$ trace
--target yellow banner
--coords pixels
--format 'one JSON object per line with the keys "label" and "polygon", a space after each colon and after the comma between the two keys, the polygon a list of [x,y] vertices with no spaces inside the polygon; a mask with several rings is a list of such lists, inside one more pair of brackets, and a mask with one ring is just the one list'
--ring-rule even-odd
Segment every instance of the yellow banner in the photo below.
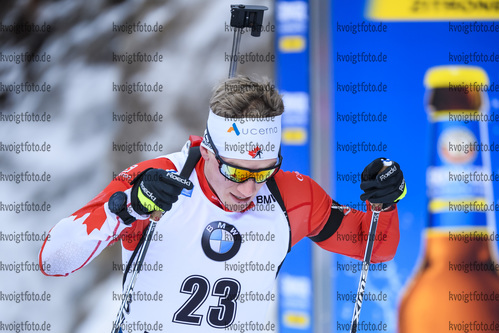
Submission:
{"label": "yellow banner", "polygon": [[288,128],[283,128],[282,135],[282,142],[289,145],[302,145],[306,143],[307,139],[307,132],[305,128],[299,128],[301,127],[296,128],[290,127]]}
{"label": "yellow banner", "polygon": [[476,20],[483,21],[491,21],[499,19],[499,0],[370,0],[367,10],[367,17],[372,20],[395,21],[470,21]]}

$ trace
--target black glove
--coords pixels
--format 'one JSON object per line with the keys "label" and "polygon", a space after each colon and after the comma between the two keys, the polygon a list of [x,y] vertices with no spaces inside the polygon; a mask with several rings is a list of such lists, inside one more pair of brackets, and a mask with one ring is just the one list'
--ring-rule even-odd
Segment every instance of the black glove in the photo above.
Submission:
{"label": "black glove", "polygon": [[[383,209],[397,202],[406,195],[406,186],[403,174],[398,163],[384,158],[378,158],[369,164],[363,171],[361,175],[361,182],[360,187],[364,192],[360,197],[362,201],[368,201],[371,203],[383,203]],[[387,169],[380,173],[378,172],[386,165],[388,165]]]}
{"label": "black glove", "polygon": [[173,203],[177,201],[183,188],[190,190],[194,187],[191,181],[180,176],[180,175],[160,169],[149,168],[140,173],[131,183],[133,185],[131,193],[131,205],[136,212],[143,215],[149,214],[154,211],[167,211],[171,209]]}

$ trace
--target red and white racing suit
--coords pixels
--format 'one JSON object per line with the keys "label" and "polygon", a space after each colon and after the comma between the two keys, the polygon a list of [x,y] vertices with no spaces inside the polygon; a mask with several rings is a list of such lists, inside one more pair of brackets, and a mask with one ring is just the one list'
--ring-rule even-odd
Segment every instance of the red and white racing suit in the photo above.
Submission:
{"label": "red and white racing suit", "polygon": [[[204,175],[204,161],[201,157],[190,176],[195,188],[187,195],[180,195],[179,199],[157,224],[156,231],[160,237],[155,237],[151,242],[141,272],[133,291],[138,293],[161,294],[163,302],[133,301],[125,321],[124,332],[135,332],[133,323],[161,323],[161,332],[219,332],[231,326],[265,319],[268,304],[258,301],[245,301],[240,296],[249,292],[265,294],[272,290],[277,272],[289,249],[304,237],[310,237],[326,250],[363,260],[367,237],[359,237],[358,241],[346,241],[337,235],[364,235],[368,233],[372,213],[368,204],[368,213],[350,209],[344,211],[330,208],[334,203],[330,196],[312,179],[299,173],[279,171],[274,177],[287,210],[288,220],[266,185],[262,186],[249,208],[242,212],[233,212],[226,208],[210,188]],[[40,266],[51,268],[42,272],[47,276],[66,276],[85,266],[112,243],[121,240],[123,263],[128,261],[149,221],[147,216],[131,213],[138,220],[127,226],[108,208],[107,201],[114,192],[121,191],[127,193],[130,206],[131,179],[148,167],[174,171],[181,170],[187,157],[187,150],[138,163],[125,170],[91,201],[69,217],[64,218],[50,230],[50,241],[45,241],[39,255]],[[396,206],[380,215],[374,247],[372,257],[373,263],[391,260],[395,254],[399,240],[399,231]],[[191,137],[192,145],[199,145],[201,138]]]}

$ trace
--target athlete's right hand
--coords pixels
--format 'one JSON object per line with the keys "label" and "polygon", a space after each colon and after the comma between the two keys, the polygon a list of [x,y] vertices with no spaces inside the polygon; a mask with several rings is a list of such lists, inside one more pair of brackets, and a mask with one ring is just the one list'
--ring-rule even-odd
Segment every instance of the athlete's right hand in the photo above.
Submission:
{"label": "athlete's right hand", "polygon": [[182,177],[178,174],[160,169],[149,168],[140,173],[131,183],[133,185],[131,193],[131,204],[134,210],[138,213],[144,215],[150,214],[154,211],[167,211],[171,209],[173,203],[177,201],[182,189],[192,190],[193,185],[191,181]]}

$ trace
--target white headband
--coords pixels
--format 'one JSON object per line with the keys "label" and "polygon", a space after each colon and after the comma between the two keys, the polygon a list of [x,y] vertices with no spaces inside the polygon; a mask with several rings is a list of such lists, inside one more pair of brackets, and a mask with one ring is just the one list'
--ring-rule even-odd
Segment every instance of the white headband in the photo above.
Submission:
{"label": "white headband", "polygon": [[281,116],[277,116],[256,118],[227,118],[216,115],[210,109],[207,125],[207,129],[213,142],[211,143],[205,130],[203,141],[201,145],[213,152],[212,144],[214,144],[217,151],[222,157],[247,160],[265,160],[278,158],[281,140]]}

